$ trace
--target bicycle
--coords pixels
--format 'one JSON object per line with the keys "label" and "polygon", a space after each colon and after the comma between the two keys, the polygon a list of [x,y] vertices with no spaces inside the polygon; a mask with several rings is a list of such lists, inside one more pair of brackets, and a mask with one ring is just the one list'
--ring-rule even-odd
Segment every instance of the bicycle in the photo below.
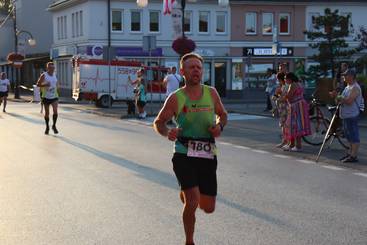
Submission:
{"label": "bicycle", "polygon": [[[326,134],[330,125],[330,119],[325,117],[320,107],[321,103],[315,98],[313,98],[310,103],[309,115],[311,128],[311,135],[305,136],[302,137],[303,141],[311,145],[318,146],[322,144],[324,140]],[[333,115],[335,114],[336,118],[330,131],[326,139],[326,142],[331,140],[329,144],[330,146],[336,138],[341,145],[346,149],[350,148],[348,143],[344,135],[342,124],[342,122],[338,115],[337,106],[327,106],[328,111]]]}

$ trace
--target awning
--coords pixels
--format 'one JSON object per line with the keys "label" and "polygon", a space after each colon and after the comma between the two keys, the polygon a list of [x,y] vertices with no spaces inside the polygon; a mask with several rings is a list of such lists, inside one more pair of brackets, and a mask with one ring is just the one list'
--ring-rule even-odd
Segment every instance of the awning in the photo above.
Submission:
{"label": "awning", "polygon": [[8,65],[11,64],[7,61],[2,61],[1,63],[0,61],[0,66]]}

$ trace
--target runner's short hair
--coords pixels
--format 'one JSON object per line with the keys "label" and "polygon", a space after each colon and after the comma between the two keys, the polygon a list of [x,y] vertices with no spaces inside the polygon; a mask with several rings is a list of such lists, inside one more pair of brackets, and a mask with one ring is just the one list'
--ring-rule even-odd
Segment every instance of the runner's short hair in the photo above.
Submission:
{"label": "runner's short hair", "polygon": [[203,63],[203,59],[202,56],[199,55],[199,54],[192,52],[190,53],[188,53],[181,57],[180,62],[180,68],[183,68],[183,64],[186,60],[190,58],[194,58],[198,59],[201,63]]}

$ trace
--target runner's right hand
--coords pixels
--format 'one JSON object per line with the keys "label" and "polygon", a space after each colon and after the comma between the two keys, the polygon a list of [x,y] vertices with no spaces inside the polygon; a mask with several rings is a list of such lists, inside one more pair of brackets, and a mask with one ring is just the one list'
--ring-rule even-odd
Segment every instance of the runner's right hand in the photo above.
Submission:
{"label": "runner's right hand", "polygon": [[170,141],[175,141],[177,138],[180,132],[181,130],[182,132],[182,128],[170,128],[168,132],[168,135],[167,136]]}

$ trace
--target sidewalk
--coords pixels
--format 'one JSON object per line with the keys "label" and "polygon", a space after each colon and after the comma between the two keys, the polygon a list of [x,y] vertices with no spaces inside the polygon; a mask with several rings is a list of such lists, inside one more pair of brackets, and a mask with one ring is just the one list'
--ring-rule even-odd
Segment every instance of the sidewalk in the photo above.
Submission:
{"label": "sidewalk", "polygon": [[[115,102],[111,108],[99,108],[95,106],[93,102],[85,102],[87,101],[78,102],[71,98],[67,97],[60,97],[59,102],[61,104],[73,104],[78,105],[75,109],[82,111],[100,115],[113,117],[120,118],[128,118],[132,116],[127,115],[127,107],[126,103],[122,102]],[[229,113],[235,113],[256,115],[272,117],[271,113],[267,111],[264,112],[265,102],[238,100],[232,100],[224,99],[223,103],[225,107]],[[145,109],[149,116],[155,116],[159,111],[163,103],[151,103],[148,101]],[[33,95],[21,95],[21,99],[14,99],[14,94],[9,93],[8,101],[21,102],[28,102],[28,103],[33,101]],[[359,127],[367,128],[367,115],[359,121]]]}

